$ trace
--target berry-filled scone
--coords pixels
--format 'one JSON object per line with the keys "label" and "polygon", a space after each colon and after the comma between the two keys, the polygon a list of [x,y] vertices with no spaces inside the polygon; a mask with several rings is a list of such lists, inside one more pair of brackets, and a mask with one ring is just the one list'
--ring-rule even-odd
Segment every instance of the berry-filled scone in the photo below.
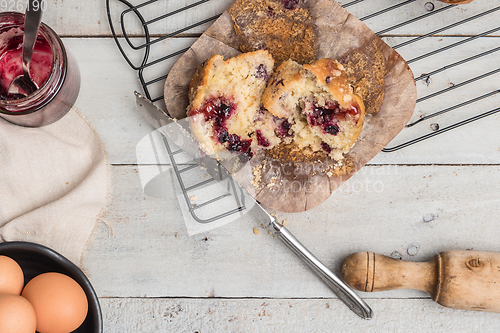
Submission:
{"label": "berry-filled scone", "polygon": [[273,71],[274,61],[271,55],[265,49],[253,52],[245,53],[226,60],[220,55],[214,55],[199,68],[191,83],[189,93],[190,103],[188,107],[187,114],[190,118],[192,132],[205,152],[223,158],[229,157],[228,152],[245,154],[251,157],[256,149],[269,149],[281,141],[274,133],[274,126],[273,117],[261,107],[261,96]]}
{"label": "berry-filled scone", "polygon": [[347,79],[343,66],[335,60],[329,59],[321,59],[310,65],[301,65],[291,60],[287,61],[280,65],[271,78],[262,98],[263,106],[276,117],[274,122],[278,124],[276,132],[284,141],[286,136],[290,137],[302,150],[310,149],[314,152],[323,151],[335,159],[343,159],[343,154],[348,152],[354,144],[362,129],[364,120],[364,106],[361,98],[353,93],[352,87],[348,84]]}

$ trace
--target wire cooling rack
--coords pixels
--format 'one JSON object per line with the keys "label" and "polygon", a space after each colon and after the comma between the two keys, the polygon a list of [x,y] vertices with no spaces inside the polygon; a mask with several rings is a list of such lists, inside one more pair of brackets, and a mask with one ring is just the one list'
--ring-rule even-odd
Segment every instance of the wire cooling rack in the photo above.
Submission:
{"label": "wire cooling rack", "polygon": [[[184,200],[187,204],[187,208],[191,217],[198,223],[206,224],[220,220],[229,217],[237,217],[248,208],[246,204],[245,195],[242,189],[237,186],[235,182],[231,177],[227,177],[221,182],[222,176],[217,179],[213,177],[200,177],[199,174],[206,174],[206,171],[198,163],[187,163],[187,165],[182,165],[177,161],[176,156],[184,154],[184,152],[171,143],[164,135],[163,140],[166,149],[171,161],[173,169],[179,183]],[[194,204],[192,201],[193,195],[198,198],[197,191],[204,188],[209,190],[201,194],[204,201]],[[213,187],[209,187],[217,182],[226,188],[220,193],[215,193]],[[219,209],[222,205],[224,209],[211,212],[210,208],[219,203]],[[198,181],[192,182],[188,182],[194,178],[187,173],[195,174]],[[219,166],[219,172],[221,175],[224,171]],[[210,212],[202,211],[206,206]]]}
{"label": "wire cooling rack", "polygon": [[[500,109],[500,38],[488,38],[500,35],[500,0],[483,1],[479,7],[477,0],[468,5],[455,6],[438,1],[412,0],[339,0],[341,5],[371,28],[380,37],[403,56],[415,74],[418,96],[415,112],[407,128],[419,128],[418,135],[412,136],[393,146],[384,148],[383,152],[393,152],[497,113]],[[136,71],[145,95],[151,101],[163,106],[163,85],[170,68],[206,28],[231,4],[227,0],[186,0],[174,2],[166,0],[155,0],[130,2],[126,0],[106,0],[109,24],[118,48],[131,68]],[[459,113],[460,117],[453,116],[451,122],[446,119],[447,115]],[[178,43],[170,43],[174,39]]]}
{"label": "wire cooling rack", "polygon": [[[154,71],[156,75],[147,77],[147,70],[175,59],[188,49],[189,45],[180,49],[170,51],[158,57],[151,56],[155,47],[165,49],[164,41],[181,36],[196,37],[221,14],[212,12],[215,3],[221,4],[220,13],[226,8],[222,0],[205,0],[189,2],[167,13],[167,1],[153,0],[133,4],[126,0],[107,0],[108,17],[113,36],[120,51],[132,69],[138,71],[138,77],[147,98],[153,102],[161,102],[163,98],[162,89],[155,89],[159,92],[155,97],[153,86],[162,87],[169,70]],[[443,16],[447,11],[456,10],[457,5],[450,5],[439,2],[424,2],[420,0],[408,0],[399,2],[380,0],[353,0],[341,5],[358,17],[376,32],[376,34],[387,41],[402,28],[416,27],[417,35],[390,46],[401,53],[440,35],[453,34],[454,29],[472,24],[482,27],[484,22],[495,22],[483,31],[467,35],[450,44],[437,47],[417,56],[405,58],[412,69],[419,63],[434,63],[434,59],[442,52],[451,52],[461,53],[464,48],[476,48],[474,42],[500,32],[500,0],[490,0],[489,8],[480,12],[462,15],[458,15],[455,21],[443,20]],[[431,113],[419,116],[417,120],[411,121],[406,127],[411,127],[441,115],[468,107],[473,108],[475,104],[486,99],[495,97],[500,91],[499,86],[486,91],[474,89],[475,94],[460,103],[451,103],[456,100],[451,93],[482,80],[491,79],[500,72],[500,46],[487,45],[486,49],[470,54],[465,53],[461,58],[432,69],[414,78],[417,83],[429,84],[434,78],[454,70],[460,71],[479,59],[489,58],[494,67],[485,72],[482,67],[460,82],[450,83],[449,86],[418,98],[417,105],[432,100],[448,101],[448,105]],[[499,112],[500,108],[495,108],[477,113],[469,117],[441,128],[436,123],[430,124],[431,132],[414,138],[392,147],[383,148],[383,152],[392,152],[451,130]],[[414,6],[420,6],[422,13],[414,17],[400,14],[407,12],[416,12]],[[385,20],[390,15],[402,17],[399,21]],[[435,28],[428,25],[429,20],[441,23]],[[382,28],[380,22],[389,21],[390,25]],[[375,11],[365,12],[367,7]],[[117,4],[122,5],[121,9],[115,8]],[[206,10],[208,4],[212,10]],[[163,27],[169,31],[160,31]],[[172,21],[176,26],[170,25]]]}

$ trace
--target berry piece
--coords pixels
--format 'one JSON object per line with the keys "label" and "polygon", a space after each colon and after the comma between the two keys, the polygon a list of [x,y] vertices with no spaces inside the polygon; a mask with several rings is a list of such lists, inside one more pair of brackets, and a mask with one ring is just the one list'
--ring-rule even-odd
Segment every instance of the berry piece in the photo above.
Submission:
{"label": "berry piece", "polygon": [[359,117],[359,109],[355,107],[349,108],[350,109],[341,108],[337,102],[327,102],[325,106],[318,106],[315,104],[311,103],[307,106],[307,110],[308,121],[311,126],[320,126],[324,132],[333,135],[337,135],[340,130],[338,122],[346,120],[346,117],[350,117],[355,123]]}
{"label": "berry piece", "polygon": [[268,73],[265,65],[264,64],[260,64],[257,68],[256,75],[256,77],[265,80],[263,81],[268,81],[269,77],[270,77]]}
{"label": "berry piece", "polygon": [[224,96],[217,97],[212,97],[206,100],[200,108],[190,110],[189,116],[193,116],[197,114],[204,114],[205,121],[209,120],[214,119],[219,123],[224,123],[226,119],[230,117],[233,112],[236,108],[236,105],[232,101],[232,100]]}
{"label": "berry piece", "polygon": [[229,134],[226,123],[227,119],[236,111],[236,106],[231,99],[224,96],[220,97],[207,99],[201,108],[191,110],[189,115],[193,116],[197,114],[203,114],[206,122],[207,121],[213,120],[213,135],[214,139],[223,144],[226,144],[229,151],[247,154],[250,158],[252,154],[250,151],[251,140],[243,140],[236,134]]}
{"label": "berry piece", "polygon": [[[232,152],[251,154],[250,150],[251,140],[241,140],[240,136],[239,136],[235,134],[230,134],[228,140],[228,144],[227,149]],[[248,156],[251,157],[251,155]]]}
{"label": "berry piece", "polygon": [[219,141],[220,143],[224,143],[229,141],[229,133],[226,131],[222,131],[224,132],[220,133],[219,137]]}
{"label": "berry piece", "polygon": [[298,5],[298,0],[283,0],[281,1],[285,9],[292,10],[296,9]]}
{"label": "berry piece", "polygon": [[274,85],[277,86],[280,84],[283,86],[286,86],[284,85],[284,81],[285,80],[281,79],[276,81],[275,80]]}
{"label": "berry piece", "polygon": [[261,131],[262,130],[257,129],[256,132],[257,139],[258,145],[265,147],[269,147],[270,143],[269,142],[264,136]]}
{"label": "berry piece", "polygon": [[325,142],[321,142],[321,148],[328,154],[330,154],[332,150],[332,148],[327,144]]}
{"label": "berry piece", "polygon": [[330,125],[325,127],[325,132],[331,134],[331,135],[335,135],[339,132],[339,128],[337,124],[333,124],[335,125]]}
{"label": "berry piece", "polygon": [[276,127],[275,131],[278,136],[282,138],[291,137],[293,136],[293,133],[290,133],[291,128],[291,124],[289,123],[287,119],[283,118],[274,117],[274,122],[276,123]]}

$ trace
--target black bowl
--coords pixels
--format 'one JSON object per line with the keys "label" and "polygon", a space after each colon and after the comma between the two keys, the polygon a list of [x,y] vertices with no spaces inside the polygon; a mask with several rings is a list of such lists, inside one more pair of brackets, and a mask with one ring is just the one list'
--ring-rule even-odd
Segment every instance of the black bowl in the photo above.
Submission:
{"label": "black bowl", "polygon": [[103,329],[102,316],[99,302],[96,294],[90,282],[83,272],[75,265],[63,256],[47,247],[38,244],[26,242],[5,242],[0,244],[0,255],[4,255],[13,259],[19,264],[23,271],[24,275],[24,284],[26,285],[31,279],[40,274],[50,272],[55,272],[64,274],[75,280],[84,290],[88,300],[88,313],[86,318],[80,327],[72,333],[102,333]]}

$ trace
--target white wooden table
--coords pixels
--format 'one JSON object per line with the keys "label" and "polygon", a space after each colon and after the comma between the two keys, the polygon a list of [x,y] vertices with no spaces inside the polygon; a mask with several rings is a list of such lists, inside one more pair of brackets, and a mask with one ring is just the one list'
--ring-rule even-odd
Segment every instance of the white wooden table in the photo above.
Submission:
{"label": "white wooden table", "polygon": [[[82,73],[82,90],[76,105],[100,135],[109,155],[113,190],[103,221],[98,224],[83,257],[82,268],[91,280],[101,302],[105,332],[432,332],[496,332],[500,326],[500,314],[448,309],[436,304],[423,292],[404,290],[359,295],[373,308],[374,318],[369,321],[358,318],[280,242],[262,230],[256,236],[252,228],[261,228],[249,217],[205,233],[189,236],[186,231],[173,173],[166,167],[163,197],[155,198],[144,194],[139,173],[159,167],[138,156],[137,145],[153,130],[136,108],[133,91],[141,89],[136,74],[126,63],[112,40],[104,0],[49,1],[44,21],[62,35],[68,48],[76,57]],[[350,253],[364,251],[400,256],[403,260],[424,261],[441,251],[455,249],[500,251],[498,208],[500,200],[500,118],[495,115],[393,153],[381,153],[318,208],[299,214],[277,214],[282,219],[287,219],[287,227],[327,266],[338,273],[341,261]],[[393,45],[456,21],[459,16],[468,17],[500,5],[500,0],[477,0],[469,5],[462,5],[439,16],[394,30],[384,40]],[[498,27],[500,12],[495,13],[398,50],[406,60],[461,39]],[[498,53],[433,77],[429,85],[417,81],[419,98],[500,66],[500,57]],[[490,36],[411,65],[416,76],[485,50],[500,46],[499,32]],[[413,118],[458,103],[475,92],[499,89],[500,73],[445,96],[419,103]],[[426,123],[415,129],[405,129],[392,145],[431,131],[429,123],[439,123],[441,127],[467,117],[478,109],[486,111],[500,106],[500,96],[495,96],[472,108]],[[364,21],[375,31],[423,13],[426,0],[417,0],[402,11]],[[367,0],[347,9],[361,18],[403,0]],[[181,15],[155,27],[153,32],[160,35],[199,19],[196,13]],[[190,44],[203,29],[196,29],[195,33],[163,42],[165,52]],[[231,0],[212,0],[203,11],[219,13],[230,4]],[[174,9],[192,1],[160,1],[160,8]],[[433,0],[436,11],[446,5]],[[167,71],[172,60],[156,71]]]}

